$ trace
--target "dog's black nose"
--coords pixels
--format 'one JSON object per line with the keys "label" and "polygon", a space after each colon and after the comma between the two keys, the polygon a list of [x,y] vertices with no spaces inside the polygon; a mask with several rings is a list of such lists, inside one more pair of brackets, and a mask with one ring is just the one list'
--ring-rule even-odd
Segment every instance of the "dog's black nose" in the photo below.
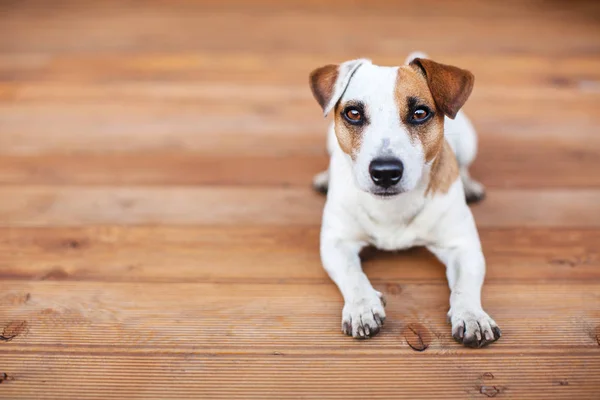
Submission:
{"label": "dog's black nose", "polygon": [[369,170],[371,178],[376,185],[384,188],[388,188],[398,183],[402,177],[403,171],[403,164],[399,159],[391,158],[387,158],[383,159],[375,159],[370,163]]}

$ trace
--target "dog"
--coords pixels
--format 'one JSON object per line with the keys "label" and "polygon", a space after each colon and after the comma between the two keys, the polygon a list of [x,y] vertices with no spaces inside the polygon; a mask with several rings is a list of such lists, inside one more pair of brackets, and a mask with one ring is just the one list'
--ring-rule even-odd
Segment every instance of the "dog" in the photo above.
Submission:
{"label": "dog", "polygon": [[485,194],[484,187],[469,176],[468,167],[476,156],[477,140],[475,131],[469,120],[460,110],[470,95],[474,84],[474,76],[469,71],[430,60],[423,53],[412,53],[401,67],[378,66],[366,59],[358,59],[318,68],[310,73],[309,82],[314,97],[322,108],[324,115],[334,114],[328,133],[327,146],[330,157],[329,169],[315,176],[313,184],[316,189],[327,193],[320,237],[320,252],[323,267],[343,295],[342,332],[356,338],[368,338],[378,334],[386,318],[383,294],[374,289],[361,267],[360,250],[370,245],[383,250],[398,250],[416,246],[425,246],[445,265],[448,283],[451,290],[448,320],[452,326],[452,335],[458,342],[471,347],[482,347],[499,339],[501,332],[497,324],[481,307],[481,290],[485,273],[485,261],[475,223],[467,202],[481,200]]}

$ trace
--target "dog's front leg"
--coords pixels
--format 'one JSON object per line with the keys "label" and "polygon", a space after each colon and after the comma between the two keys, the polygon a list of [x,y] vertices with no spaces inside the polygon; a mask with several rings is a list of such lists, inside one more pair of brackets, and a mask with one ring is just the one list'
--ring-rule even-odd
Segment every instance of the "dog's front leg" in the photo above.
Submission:
{"label": "dog's front leg", "polygon": [[448,318],[452,325],[452,335],[459,342],[470,347],[481,347],[497,340],[502,335],[496,322],[483,310],[481,303],[481,290],[485,274],[485,262],[483,254],[477,242],[465,247],[441,248],[429,248],[446,265],[448,282],[451,290],[450,301],[450,309],[448,313]]}
{"label": "dog's front leg", "polygon": [[345,301],[342,313],[342,332],[357,338],[367,338],[373,336],[379,332],[385,320],[384,304],[382,294],[374,289],[367,277],[362,270],[359,253],[365,244],[361,242],[329,237],[322,234],[321,247],[321,256],[324,267],[328,274],[338,287]]}

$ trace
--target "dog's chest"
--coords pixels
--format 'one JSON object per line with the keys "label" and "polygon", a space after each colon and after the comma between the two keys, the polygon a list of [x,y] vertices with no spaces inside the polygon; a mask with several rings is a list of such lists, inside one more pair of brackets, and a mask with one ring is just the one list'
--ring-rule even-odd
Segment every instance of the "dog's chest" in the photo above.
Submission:
{"label": "dog's chest", "polygon": [[400,250],[425,244],[418,238],[417,232],[409,227],[397,226],[395,227],[386,227],[382,229],[374,229],[369,232],[369,240],[373,246],[383,250]]}
{"label": "dog's chest", "polygon": [[423,206],[419,202],[401,209],[392,206],[377,208],[361,207],[359,215],[359,220],[371,244],[380,249],[387,250],[399,250],[417,246],[424,245],[425,241],[419,225],[420,215]]}

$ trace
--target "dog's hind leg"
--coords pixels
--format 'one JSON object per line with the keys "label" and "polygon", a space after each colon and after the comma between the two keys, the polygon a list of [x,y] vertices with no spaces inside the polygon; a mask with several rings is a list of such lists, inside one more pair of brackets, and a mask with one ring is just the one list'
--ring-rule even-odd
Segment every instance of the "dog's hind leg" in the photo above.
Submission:
{"label": "dog's hind leg", "polygon": [[483,185],[472,178],[469,173],[469,168],[476,156],[477,152],[477,136],[474,128],[464,113],[459,112],[454,120],[445,119],[446,126],[445,135],[456,156],[467,202],[476,202],[482,200],[485,196],[485,189]]}
{"label": "dog's hind leg", "polygon": [[323,194],[326,194],[328,190],[329,182],[329,169],[326,170],[321,172],[315,175],[313,179],[313,186],[314,190]]}
{"label": "dog's hind leg", "polygon": [[485,197],[485,189],[483,185],[475,180],[471,178],[467,166],[462,166],[459,170],[464,189],[466,200],[469,203],[477,202],[483,200]]}

